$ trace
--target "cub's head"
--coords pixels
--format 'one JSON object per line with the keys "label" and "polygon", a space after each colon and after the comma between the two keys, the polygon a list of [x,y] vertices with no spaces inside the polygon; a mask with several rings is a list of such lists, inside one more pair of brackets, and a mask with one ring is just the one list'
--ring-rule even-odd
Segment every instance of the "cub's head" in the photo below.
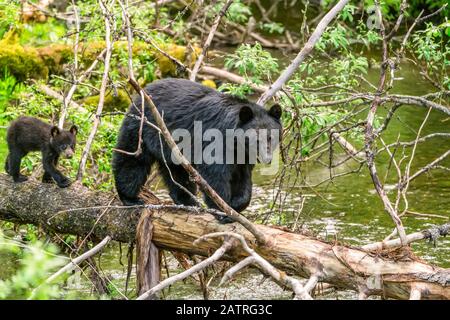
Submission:
{"label": "cub's head", "polygon": [[244,130],[247,141],[247,151],[256,155],[257,161],[268,164],[272,161],[273,152],[280,142],[282,131],[281,119],[282,111],[280,105],[276,104],[271,107],[267,110],[259,105],[253,103],[249,103],[241,107],[239,111],[239,120],[237,128]]}
{"label": "cub's head", "polygon": [[50,143],[52,148],[59,154],[61,154],[67,158],[72,158],[74,154],[76,143],[76,136],[78,131],[76,126],[74,124],[68,131],[59,129],[57,126],[53,126],[50,131],[51,137]]}

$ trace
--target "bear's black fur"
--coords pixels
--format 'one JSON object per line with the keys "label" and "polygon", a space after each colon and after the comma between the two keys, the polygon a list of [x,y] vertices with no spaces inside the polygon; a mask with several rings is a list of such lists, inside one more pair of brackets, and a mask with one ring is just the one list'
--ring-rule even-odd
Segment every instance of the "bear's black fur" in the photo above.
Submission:
{"label": "bear's black fur", "polygon": [[[282,127],[280,122],[281,108],[277,105],[268,110],[254,103],[233,97],[197,83],[181,79],[164,79],[148,85],[145,90],[152,98],[171,133],[176,129],[185,129],[189,131],[193,140],[194,121],[202,121],[202,131],[213,128],[220,130],[225,138],[225,129],[273,129],[281,131]],[[144,125],[143,134],[142,152],[139,156],[129,155],[115,151],[113,155],[113,169],[117,191],[123,203],[127,205],[133,205],[142,204],[142,200],[137,197],[141,189],[145,183],[149,174],[152,164],[157,163],[161,174],[172,198],[176,204],[181,204],[191,206],[196,205],[196,201],[176,183],[181,185],[194,195],[198,192],[196,184],[190,180],[187,172],[179,165],[174,164],[171,159],[171,151],[164,140],[155,129],[148,125]],[[249,205],[252,191],[252,172],[254,165],[249,163],[239,164],[203,164],[192,164],[214,190],[234,209],[239,212],[243,210]],[[139,118],[127,116],[124,120],[120,130],[116,149],[133,152],[137,149],[140,123]],[[128,112],[136,116],[140,116],[141,98],[137,97]],[[146,105],[145,115],[149,122],[155,123],[150,111]],[[206,204],[211,208],[218,208],[210,198],[205,197]],[[163,141],[164,158],[162,157],[160,141]]]}
{"label": "bear's black fur", "polygon": [[70,158],[73,156],[76,143],[77,126],[72,126],[69,131],[61,130],[58,127],[50,125],[36,118],[28,117],[23,116],[12,122],[9,127],[7,133],[7,141],[9,152],[5,164],[5,171],[12,176],[15,182],[23,182],[27,180],[26,176],[20,174],[20,164],[22,158],[32,151],[41,151],[42,155],[42,161],[44,169],[43,182],[52,182],[52,178],[56,182],[59,187],[63,188],[70,185],[70,180],[66,177],[56,168],[60,154]]}

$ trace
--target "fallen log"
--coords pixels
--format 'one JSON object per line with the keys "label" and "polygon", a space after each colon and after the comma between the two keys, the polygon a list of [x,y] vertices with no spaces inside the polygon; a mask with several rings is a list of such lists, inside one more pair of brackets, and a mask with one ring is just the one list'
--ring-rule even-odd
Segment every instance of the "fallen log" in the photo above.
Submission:
{"label": "fallen log", "polygon": [[[419,290],[422,299],[450,299],[450,270],[430,265],[412,255],[400,259],[381,252],[375,253],[340,244],[329,243],[304,235],[287,232],[276,228],[260,225],[256,227],[270,239],[266,245],[258,247],[252,235],[238,224],[219,225],[213,216],[200,209],[155,204],[151,206],[153,227],[153,241],[159,248],[204,256],[208,256],[222,245],[222,240],[211,238],[194,246],[193,241],[208,233],[232,231],[244,235],[248,244],[259,254],[277,268],[295,276],[306,278],[316,274],[320,275],[318,280],[328,283],[340,289],[348,289],[362,292],[366,295],[380,295],[387,298],[408,299]],[[45,184],[32,180],[25,183],[15,184],[6,174],[0,174],[0,219],[20,223],[30,223],[54,232],[65,233],[83,236],[89,235],[100,240],[109,235],[113,240],[124,242],[134,242],[141,209],[137,208],[124,208],[110,193],[91,191],[77,184],[63,190],[52,184]],[[239,246],[227,252],[224,257],[231,261],[240,261],[248,255]]]}

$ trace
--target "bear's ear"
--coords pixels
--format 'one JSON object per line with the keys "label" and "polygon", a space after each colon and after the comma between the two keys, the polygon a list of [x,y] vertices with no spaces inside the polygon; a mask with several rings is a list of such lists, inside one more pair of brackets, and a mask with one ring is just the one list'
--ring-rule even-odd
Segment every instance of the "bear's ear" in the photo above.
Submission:
{"label": "bear's ear", "polygon": [[282,110],[280,105],[279,104],[275,104],[270,108],[268,112],[270,116],[271,116],[278,120],[281,118]]}
{"label": "bear's ear", "polygon": [[78,131],[78,130],[77,126],[73,125],[72,126],[69,131],[70,131],[71,134],[75,136],[77,135]]}
{"label": "bear's ear", "polygon": [[54,137],[58,135],[59,133],[60,135],[60,129],[56,126],[54,126],[52,127],[50,132],[52,137]]}
{"label": "bear's ear", "polygon": [[242,123],[246,123],[252,119],[253,117],[253,112],[251,108],[247,106],[243,106],[240,110],[239,114],[239,118]]}

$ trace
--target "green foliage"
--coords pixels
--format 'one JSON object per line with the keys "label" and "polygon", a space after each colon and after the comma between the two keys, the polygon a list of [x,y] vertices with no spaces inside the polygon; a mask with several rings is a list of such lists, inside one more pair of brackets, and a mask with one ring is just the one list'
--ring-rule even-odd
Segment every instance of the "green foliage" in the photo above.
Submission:
{"label": "green foliage", "polygon": [[[315,49],[314,58],[305,60],[296,74],[284,87],[289,96],[281,95],[281,101],[284,110],[283,121],[289,132],[301,145],[299,149],[302,155],[308,155],[313,147],[310,143],[318,136],[323,140],[329,139],[326,129],[339,123],[343,127],[351,126],[355,120],[347,120],[348,111],[357,107],[358,101],[333,107],[306,108],[308,104],[348,97],[348,91],[362,87],[360,76],[367,75],[369,67],[368,59],[363,54],[364,49],[379,50],[380,40],[378,30],[367,28],[367,11],[361,18],[361,1],[351,1],[326,30]],[[30,76],[47,79],[51,87],[60,92],[67,92],[69,84],[60,78],[71,79],[70,68],[73,62],[74,25],[50,18],[44,23],[22,23],[19,17],[20,0],[0,0],[0,36],[2,43],[9,43],[8,47],[0,45],[0,126],[21,115],[35,116],[53,124],[59,118],[61,103],[40,93],[35,86],[24,81]],[[111,63],[110,78],[102,120],[92,146],[83,183],[97,190],[113,190],[113,183],[111,168],[112,152],[123,116],[119,114],[129,102],[123,75],[126,71],[128,58],[121,7],[116,3],[108,8],[113,14],[113,29],[117,31]],[[174,33],[184,34],[189,23],[181,18],[181,11],[175,14],[165,6],[159,8],[158,27],[154,29],[156,13],[152,0],[128,7],[134,28],[133,64],[136,77],[141,84],[149,83],[161,76],[178,74],[176,68],[169,59],[155,52],[140,36],[150,37],[165,51],[187,64],[192,63],[190,52],[196,51],[176,44],[192,43],[193,37],[180,37],[175,40],[157,29],[169,30]],[[54,248],[45,246],[38,241],[39,233],[35,226],[21,227],[21,238],[31,243],[26,245],[0,237],[0,251],[6,251],[21,260],[17,273],[0,281],[0,298],[25,298],[61,264]],[[281,69],[278,61],[258,43],[254,45],[243,44],[225,58],[225,67],[244,77],[245,84],[224,84],[219,89],[242,98],[255,93],[251,86],[271,83]],[[423,24],[417,27],[411,36],[409,46],[419,62],[437,82],[450,90],[450,83],[448,75],[450,26],[447,21],[440,24],[430,23],[422,30]],[[99,86],[104,66],[100,62],[94,73],[77,88],[74,99],[89,112],[70,110],[66,125],[73,123],[79,127],[78,146],[74,158],[70,160],[62,159],[60,169],[71,178],[75,178],[83,146],[92,127],[92,114],[98,105],[98,91],[91,88]],[[80,36],[80,72],[86,69],[104,46],[104,20],[96,0],[77,1],[81,17],[88,18],[82,24]],[[231,21],[245,26],[253,14],[248,1],[233,1],[221,25]],[[447,0],[412,0],[406,18],[412,19],[423,9],[427,11],[439,9]],[[401,0],[384,0],[381,5],[388,30],[397,18]],[[41,169],[41,155],[32,153],[23,160],[23,169],[27,175]],[[288,26],[278,22],[258,22],[259,30],[274,35],[282,34]],[[209,26],[223,6],[225,0],[208,2],[206,9]],[[39,286],[38,298],[59,298],[61,293],[57,286]],[[0,164],[6,155],[5,130],[0,128]],[[360,129],[356,128],[346,132],[355,143],[363,137]],[[336,1],[320,1],[324,8],[330,8]],[[77,242],[74,236],[64,236],[65,243]],[[363,2],[365,11],[374,2],[368,0]],[[288,217],[279,215],[279,223],[286,223]],[[48,43],[58,50],[44,50]],[[399,43],[392,41],[392,51]],[[327,85],[329,89],[313,90]],[[439,15],[445,17],[448,8]],[[47,78],[47,74],[60,76]],[[191,8],[198,9],[196,2]],[[376,118],[375,127],[380,124]],[[111,286],[114,295],[115,287]]]}
{"label": "green foliage", "polygon": [[411,46],[418,58],[423,61],[429,75],[434,77],[438,83],[442,83],[445,88],[450,89],[450,78],[448,73],[448,69],[450,66],[450,50],[449,37],[446,33],[450,28],[450,22],[447,21],[439,25],[435,25],[431,23],[427,23],[426,29],[417,31],[413,36],[413,40]]}
{"label": "green foliage", "polygon": [[24,299],[29,298],[33,291],[34,299],[52,299],[61,297],[61,291],[57,285],[53,284],[46,284],[45,281],[49,276],[53,272],[64,265],[65,259],[57,254],[59,250],[53,245],[45,245],[39,241],[34,241],[26,245],[16,241],[8,239],[0,232],[0,252],[5,251],[17,257],[20,262],[20,266],[12,276],[7,279],[0,280],[0,299]]}
{"label": "green foliage", "polygon": [[10,118],[9,114],[6,111],[7,106],[11,101],[15,100],[19,97],[21,92],[25,90],[23,84],[17,82],[16,78],[10,74],[7,68],[5,68],[1,78],[0,79],[0,124],[2,124],[9,120]]}
{"label": "green foliage", "polygon": [[410,16],[417,16],[420,12],[423,9],[430,13],[439,9],[445,5],[447,5],[447,7],[443,10],[441,12],[439,16],[443,18],[446,17],[448,18],[450,15],[450,2],[447,0],[411,0],[409,1],[410,7],[409,11],[411,12]]}
{"label": "green foliage", "polygon": [[368,29],[366,25],[361,21],[360,20],[356,27],[357,32],[356,35],[356,39],[357,39],[365,44],[368,48],[372,45],[377,45],[375,44],[380,43],[381,39],[380,35],[374,30]]}
{"label": "green foliage", "polygon": [[342,25],[338,24],[335,26],[327,28],[320,39],[316,44],[315,48],[319,51],[324,52],[329,48],[336,49],[342,49],[346,50],[349,46],[348,35],[347,31]]}
{"label": "green foliage", "polygon": [[58,41],[64,36],[67,31],[66,26],[59,21],[51,18],[45,23],[41,23],[25,24],[20,30],[20,44],[30,46],[38,46],[51,43],[54,43]]}
{"label": "green foliage", "polygon": [[237,70],[239,74],[247,78],[250,78],[257,83],[262,80],[270,79],[273,74],[278,71],[278,66],[277,59],[273,58],[270,53],[262,48],[261,44],[257,43],[253,46],[247,43],[242,45],[232,54],[228,55],[225,60],[225,67],[228,69],[233,69]]}
{"label": "green foliage", "polygon": [[[402,1],[403,0],[382,0],[384,1],[380,1],[380,5],[381,11],[382,14],[384,19],[389,20],[393,20],[397,19],[400,9],[400,5]],[[374,5],[374,0],[366,0],[364,4],[365,8],[372,8]],[[374,11],[369,12],[374,14]]]}
{"label": "green foliage", "polygon": [[0,40],[4,35],[10,28],[16,26],[19,22],[20,16],[20,12],[21,0],[0,0]]}
{"label": "green foliage", "polygon": [[246,96],[252,94],[253,90],[248,82],[240,85],[232,83],[225,83],[219,87],[219,91],[225,92],[233,96],[238,97],[242,99],[246,98]]}
{"label": "green foliage", "polygon": [[283,33],[285,29],[283,25],[280,23],[275,22],[271,22],[269,23],[260,23],[259,26],[260,29],[271,34],[278,33],[276,34],[281,34]]}
{"label": "green foliage", "polygon": [[253,46],[246,44],[241,45],[234,53],[227,56],[225,60],[225,67],[228,69],[234,69],[246,79],[246,83],[240,85],[234,84],[225,84],[220,87],[219,90],[243,98],[247,95],[253,93],[250,83],[261,84],[265,81],[270,81],[272,75],[278,72],[278,66],[277,59],[273,58],[269,52],[263,49],[259,43],[257,43]]}
{"label": "green foliage", "polygon": [[[239,1],[234,1],[230,6],[226,14],[227,18],[232,21],[235,22],[239,23],[243,23],[247,22],[250,16],[252,16],[252,13],[249,7],[245,4],[238,0]],[[220,9],[223,5],[221,2],[220,7]]]}
{"label": "green foliage", "polygon": [[353,21],[353,16],[355,13],[357,8],[356,6],[351,4],[347,4],[342,10],[339,15],[339,19],[343,21],[347,21],[350,23],[354,22]]}

